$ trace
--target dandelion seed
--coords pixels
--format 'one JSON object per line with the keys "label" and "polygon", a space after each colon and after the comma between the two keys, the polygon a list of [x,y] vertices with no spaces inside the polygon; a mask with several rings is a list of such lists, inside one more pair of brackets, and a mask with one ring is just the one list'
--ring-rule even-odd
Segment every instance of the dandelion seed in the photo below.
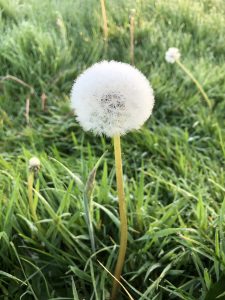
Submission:
{"label": "dandelion seed", "polygon": [[168,63],[174,63],[178,60],[179,60],[181,55],[179,49],[177,48],[172,47],[170,48],[169,48],[165,55],[165,58]]}
{"label": "dandelion seed", "polygon": [[114,61],[103,61],[93,65],[77,78],[73,86],[71,94],[71,105],[76,113],[78,121],[85,131],[91,131],[96,134],[104,134],[110,137],[117,135],[123,135],[129,131],[139,129],[149,117],[151,115],[154,103],[153,91],[146,77],[140,71],[128,64]]}

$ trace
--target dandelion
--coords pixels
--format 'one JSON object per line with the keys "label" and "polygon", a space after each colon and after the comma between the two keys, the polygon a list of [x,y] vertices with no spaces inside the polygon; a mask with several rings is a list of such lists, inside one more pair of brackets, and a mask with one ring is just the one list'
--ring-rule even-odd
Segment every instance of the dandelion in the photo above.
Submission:
{"label": "dandelion", "polygon": [[120,219],[120,244],[119,253],[114,275],[116,279],[113,284],[111,299],[115,300],[118,289],[118,282],[120,279],[125,257],[127,245],[127,224],[126,205],[123,184],[123,177],[121,152],[120,137],[130,131],[139,129],[150,116],[154,105],[154,98],[153,91],[146,77],[138,70],[129,64],[113,61],[102,61],[89,68],[81,75],[77,79],[74,83],[71,94],[71,105],[77,116],[78,121],[85,131],[91,131],[97,135],[105,135],[113,138],[114,142],[115,162]]}
{"label": "dandelion", "polygon": [[36,208],[34,204],[33,197],[33,190],[34,178],[37,174],[40,169],[41,165],[40,160],[36,157],[32,157],[29,161],[28,165],[29,169],[28,180],[28,195],[30,211],[32,216],[33,221],[37,222],[38,220],[36,212]]}
{"label": "dandelion", "polygon": [[139,129],[151,114],[154,103],[153,91],[146,77],[138,70],[128,64],[112,61],[104,61],[95,64],[78,77],[73,86],[71,96],[71,105],[76,113],[78,121],[85,131],[91,131],[98,135],[104,135],[111,137],[118,135],[123,135],[132,130]]}
{"label": "dandelion", "polygon": [[37,172],[40,168],[41,164],[39,159],[36,157],[32,157],[29,161],[29,170],[32,171]]}
{"label": "dandelion", "polygon": [[165,55],[165,58],[168,63],[174,63],[178,60],[179,60],[181,55],[179,49],[177,48],[171,47],[173,48],[169,48]]}
{"label": "dandelion", "polygon": [[172,47],[168,49],[165,55],[165,58],[168,63],[174,63],[176,62],[180,67],[191,79],[196,85],[199,91],[202,95],[204,99],[210,108],[212,107],[211,101],[209,99],[203,88],[199,82],[194,76],[185,66],[180,60],[181,55],[179,49],[177,48]]}

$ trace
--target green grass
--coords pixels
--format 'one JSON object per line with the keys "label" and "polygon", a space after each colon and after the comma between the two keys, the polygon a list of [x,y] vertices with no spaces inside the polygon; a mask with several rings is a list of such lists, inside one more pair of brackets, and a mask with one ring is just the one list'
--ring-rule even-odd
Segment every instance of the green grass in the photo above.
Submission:
{"label": "green grass", "polygon": [[[220,293],[224,292],[223,281],[225,270],[225,184],[225,134],[224,123],[225,105],[224,62],[225,11],[223,0],[135,1],[106,1],[109,24],[109,43],[107,52],[104,47],[100,1],[94,0],[39,1],[0,0],[0,76],[12,75],[33,86],[35,93],[30,98],[30,126],[26,125],[24,114],[26,99],[30,93],[29,89],[11,80],[1,80],[0,87],[0,299],[36,299],[40,300],[67,299],[106,300],[111,290],[112,279],[97,260],[113,273],[118,251],[119,219],[118,215],[112,145],[111,140],[84,133],[76,121],[69,107],[69,95],[73,80],[86,68],[95,62],[104,59],[112,59],[129,62],[129,16],[131,7],[136,9],[135,26],[135,65],[149,78],[155,91],[156,103],[153,115],[140,131],[128,134],[122,139],[125,188],[128,207],[129,236],[127,256],[123,272],[124,285],[135,300],[194,299],[216,300],[216,287],[220,287]],[[164,61],[165,51],[172,46],[178,47],[182,54],[182,61],[194,74],[213,103],[213,110],[209,110],[194,84],[177,65],[170,65]],[[34,201],[37,206],[38,224],[33,223],[28,204],[27,188],[28,160],[35,155],[40,159],[42,166],[35,184]],[[87,226],[84,200],[87,195],[90,202],[90,214],[94,232]],[[47,112],[41,110],[41,95],[43,91],[47,96]],[[105,151],[107,151],[97,169],[94,187],[92,181],[96,163]],[[123,290],[119,299],[129,299]],[[94,241],[97,252],[92,251]],[[84,189],[88,180],[88,190]]]}

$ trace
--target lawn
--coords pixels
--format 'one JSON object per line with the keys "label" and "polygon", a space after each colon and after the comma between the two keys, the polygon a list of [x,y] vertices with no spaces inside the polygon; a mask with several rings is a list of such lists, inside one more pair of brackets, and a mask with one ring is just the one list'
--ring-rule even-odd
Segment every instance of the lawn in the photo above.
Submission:
{"label": "lawn", "polygon": [[[191,300],[197,299],[204,300],[225,299],[225,170],[225,6],[223,0],[131,0],[105,0],[108,22],[108,44],[104,39],[101,5],[99,0],[0,0],[0,259],[0,300],[51,300],[55,299],[94,300],[109,300],[112,284],[112,276],[117,258],[119,238],[119,218],[112,139],[84,132],[78,123],[70,107],[70,92],[74,79],[89,66],[101,60],[114,60],[130,63],[130,15],[134,13],[134,64],[150,80],[155,96],[155,106],[151,117],[140,130],[129,133],[122,138],[124,181],[127,206],[129,231],[127,252],[121,282],[130,295],[122,288],[117,299],[154,300],[180,299]],[[188,68],[204,89],[212,105],[210,109],[193,81],[177,64],[170,64],[165,61],[165,53],[169,47],[178,47],[181,53],[181,62]],[[39,157],[41,167],[35,179],[32,197],[37,219],[33,218],[29,205],[28,188],[28,161],[33,156]],[[94,233],[90,234],[86,219],[84,200],[88,200]],[[91,246],[93,238],[96,246],[95,252]]]}

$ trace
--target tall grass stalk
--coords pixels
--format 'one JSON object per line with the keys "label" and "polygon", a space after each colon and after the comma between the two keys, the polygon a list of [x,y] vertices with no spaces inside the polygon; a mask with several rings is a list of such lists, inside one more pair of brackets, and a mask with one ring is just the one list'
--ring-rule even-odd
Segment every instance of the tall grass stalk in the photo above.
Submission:
{"label": "tall grass stalk", "polygon": [[107,16],[106,11],[105,0],[100,0],[101,4],[102,14],[103,21],[103,25],[104,39],[105,43],[107,43],[108,39],[108,27]]}
{"label": "tall grass stalk", "polygon": [[45,93],[42,93],[41,98],[41,106],[43,111],[46,111],[46,103],[47,97]]}
{"label": "tall grass stalk", "polygon": [[131,11],[130,20],[130,62],[133,66],[134,64],[134,29],[135,25],[134,20],[135,20],[134,15],[134,10]]}
{"label": "tall grass stalk", "polygon": [[134,300],[134,299],[125,287],[112,273],[98,260],[98,263],[102,266],[105,271],[111,275],[118,284],[119,285],[123,288],[130,300]]}
{"label": "tall grass stalk", "polygon": [[30,91],[26,99],[25,108],[25,117],[27,125],[29,124],[30,118],[29,120],[30,103],[30,98],[34,93],[34,88],[32,86],[20,79],[15,76],[9,75],[5,75],[7,76],[0,77],[0,81],[4,82],[5,81],[10,80],[15,82],[24,87],[28,88]]}
{"label": "tall grass stalk", "polygon": [[25,116],[27,125],[29,125],[30,119],[29,120],[30,105],[30,98],[28,97],[26,98],[25,111]]}
{"label": "tall grass stalk", "polygon": [[5,75],[7,76],[0,77],[0,81],[11,80],[16,82],[21,85],[30,89],[30,91],[31,95],[34,91],[33,87],[22,80],[14,76],[10,75]]}

